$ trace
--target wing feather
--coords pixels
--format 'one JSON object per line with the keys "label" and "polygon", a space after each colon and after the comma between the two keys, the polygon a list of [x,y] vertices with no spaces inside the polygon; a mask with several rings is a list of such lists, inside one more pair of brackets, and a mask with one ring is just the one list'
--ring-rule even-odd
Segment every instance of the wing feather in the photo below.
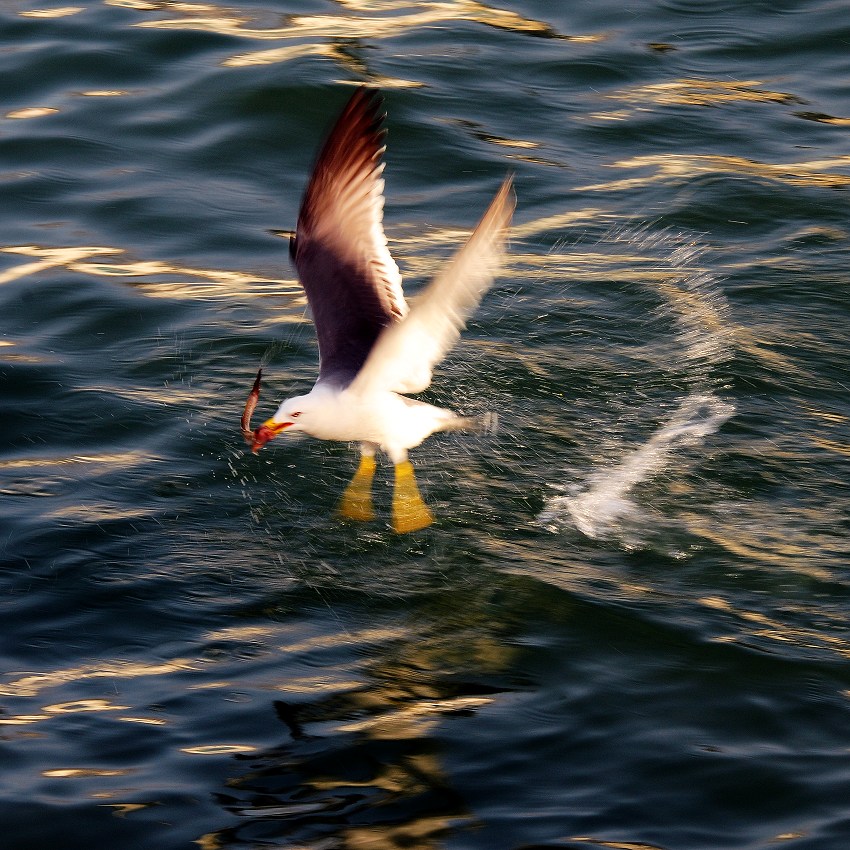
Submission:
{"label": "wing feather", "polygon": [[467,320],[491,285],[501,264],[505,241],[515,205],[515,196],[510,175],[505,180],[479,223],[466,243],[417,299],[404,319],[386,328],[379,337],[362,369],[349,388],[354,392],[367,393],[378,391],[421,392],[430,384],[433,367],[440,362],[456,342]]}
{"label": "wing feather", "polygon": [[399,270],[389,252],[383,228],[384,188],[382,155],[385,148],[380,95],[364,86],[355,92],[333,127],[317,159],[302,202],[291,252],[310,306],[316,328],[320,357],[319,380],[345,385],[358,373],[383,329],[407,313]]}

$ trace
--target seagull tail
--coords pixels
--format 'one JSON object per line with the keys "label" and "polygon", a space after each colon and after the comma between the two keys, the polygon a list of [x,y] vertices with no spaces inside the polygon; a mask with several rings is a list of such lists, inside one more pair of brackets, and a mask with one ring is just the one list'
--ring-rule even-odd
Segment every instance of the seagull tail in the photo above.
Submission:
{"label": "seagull tail", "polygon": [[465,417],[457,417],[451,420],[442,430],[451,431],[467,431],[479,434],[488,435],[493,435],[498,432],[499,418],[497,413],[493,412],[487,412],[481,415]]}

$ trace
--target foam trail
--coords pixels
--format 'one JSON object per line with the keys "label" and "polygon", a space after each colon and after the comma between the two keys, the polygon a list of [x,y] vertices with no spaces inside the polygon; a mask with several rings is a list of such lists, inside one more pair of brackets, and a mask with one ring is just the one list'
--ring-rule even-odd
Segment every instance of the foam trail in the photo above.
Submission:
{"label": "foam trail", "polygon": [[568,514],[580,532],[593,539],[601,539],[617,535],[622,529],[623,521],[640,517],[642,511],[627,497],[636,485],[664,471],[671,464],[675,450],[685,446],[696,445],[720,428],[734,413],[734,407],[711,394],[692,394],[685,398],[675,412],[650,438],[643,446],[628,455],[615,467],[594,473],[586,489],[574,495],[559,495],[548,500],[537,520],[546,527],[556,530]]}

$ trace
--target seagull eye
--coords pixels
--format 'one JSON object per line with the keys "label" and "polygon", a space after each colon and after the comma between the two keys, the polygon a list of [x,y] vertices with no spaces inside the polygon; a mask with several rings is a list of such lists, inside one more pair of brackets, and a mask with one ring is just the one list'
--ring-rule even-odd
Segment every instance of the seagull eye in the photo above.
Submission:
{"label": "seagull eye", "polygon": [[294,412],[290,414],[291,418],[296,419],[294,418],[298,418],[301,414],[301,412],[299,410],[298,412]]}

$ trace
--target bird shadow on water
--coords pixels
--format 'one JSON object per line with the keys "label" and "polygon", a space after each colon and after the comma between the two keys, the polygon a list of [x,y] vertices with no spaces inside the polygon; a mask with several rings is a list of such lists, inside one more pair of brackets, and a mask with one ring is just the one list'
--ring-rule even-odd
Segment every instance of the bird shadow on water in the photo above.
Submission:
{"label": "bird shadow on water", "polygon": [[[360,525],[333,526],[320,521],[302,538],[308,549],[289,539],[282,558],[265,566],[287,571],[294,580],[289,587],[269,587],[262,599],[243,614],[247,623],[259,620],[265,646],[264,686],[257,692],[254,724],[262,730],[263,747],[229,757],[226,777],[212,796],[223,813],[224,826],[196,839],[204,847],[255,846],[284,841],[307,847],[409,846],[438,848],[447,834],[474,827],[475,819],[446,762],[445,728],[471,723],[476,714],[530,684],[517,658],[516,617],[492,617],[494,599],[504,592],[505,579],[475,570],[472,561],[450,577],[440,570],[452,556],[429,538],[364,531]],[[268,546],[281,550],[283,538],[278,535]]]}
{"label": "bird shadow on water", "polygon": [[359,846],[365,841],[380,841],[382,846],[438,847],[437,839],[470,818],[461,794],[454,788],[441,765],[439,744],[427,734],[429,729],[448,716],[467,716],[493,698],[487,689],[480,695],[460,694],[448,683],[423,686],[412,681],[404,684],[398,678],[307,701],[276,699],[269,708],[281,728],[281,742],[260,752],[235,756],[226,786],[214,796],[223,810],[239,819],[237,824],[216,832],[217,846],[236,846],[264,840],[290,840],[312,847],[335,846],[341,840],[348,846]]}

